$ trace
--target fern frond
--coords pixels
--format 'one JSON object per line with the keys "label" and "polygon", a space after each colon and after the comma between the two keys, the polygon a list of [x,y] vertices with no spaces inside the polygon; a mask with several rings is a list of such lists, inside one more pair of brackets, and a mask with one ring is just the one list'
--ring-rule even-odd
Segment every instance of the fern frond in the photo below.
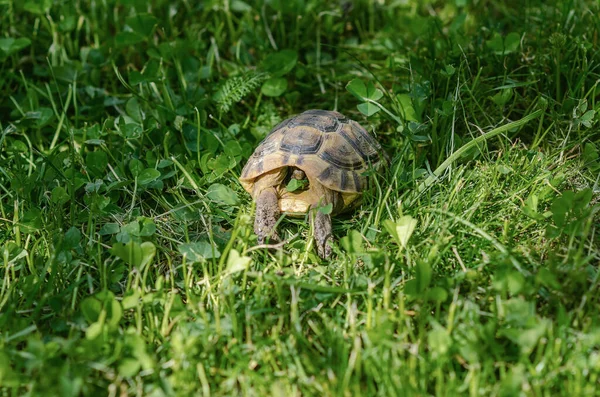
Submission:
{"label": "fern frond", "polygon": [[240,101],[255,89],[265,80],[266,76],[265,74],[249,73],[244,75],[228,78],[219,88],[214,95],[213,98],[217,103],[219,112],[222,114],[228,112],[234,104]]}

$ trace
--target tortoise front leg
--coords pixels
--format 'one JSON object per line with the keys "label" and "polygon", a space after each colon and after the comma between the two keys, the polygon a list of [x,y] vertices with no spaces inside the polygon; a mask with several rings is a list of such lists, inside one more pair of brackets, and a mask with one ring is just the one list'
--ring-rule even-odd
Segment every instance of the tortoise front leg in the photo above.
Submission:
{"label": "tortoise front leg", "polygon": [[329,214],[325,214],[318,210],[317,205],[312,207],[310,213],[311,221],[313,228],[314,237],[318,254],[323,259],[327,259],[331,254],[332,249],[328,242],[333,241],[332,230],[331,217]]}
{"label": "tortoise front leg", "polygon": [[271,243],[279,241],[279,237],[275,228],[276,223],[280,216],[280,213],[278,205],[278,198],[276,190],[274,187],[270,187],[261,191],[256,200],[256,213],[254,227],[254,231],[258,238],[259,244],[263,244],[268,236]]}
{"label": "tortoise front leg", "polygon": [[[315,201],[311,206],[310,213],[310,217],[313,229],[313,233],[318,254],[322,259],[326,259],[331,255],[332,249],[328,242],[333,242],[331,214],[337,213],[343,205],[343,200],[340,193],[332,191],[316,181],[311,181],[311,187]],[[330,214],[325,214],[318,209],[329,204],[333,206]]]}

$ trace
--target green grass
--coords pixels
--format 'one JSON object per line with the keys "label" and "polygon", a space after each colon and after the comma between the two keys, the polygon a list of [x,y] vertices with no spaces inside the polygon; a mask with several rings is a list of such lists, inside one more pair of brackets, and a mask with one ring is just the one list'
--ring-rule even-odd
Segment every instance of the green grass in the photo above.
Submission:
{"label": "green grass", "polygon": [[[3,396],[74,395],[274,395],[599,396],[600,368],[600,175],[600,4],[595,0],[519,1],[235,1],[23,1],[0,1],[0,276],[0,388]],[[354,213],[334,218],[333,257],[325,262],[315,255],[309,225],[302,219],[283,219],[280,234],[290,240],[280,251],[256,247],[251,199],[237,181],[242,166],[265,134],[282,119],[310,108],[337,109],[376,134],[392,160]]]}

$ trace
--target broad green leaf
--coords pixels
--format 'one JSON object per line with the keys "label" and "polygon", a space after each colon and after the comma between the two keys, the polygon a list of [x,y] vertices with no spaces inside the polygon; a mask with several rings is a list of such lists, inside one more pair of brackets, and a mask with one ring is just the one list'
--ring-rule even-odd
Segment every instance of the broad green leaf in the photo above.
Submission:
{"label": "broad green leaf", "polygon": [[400,108],[402,118],[406,121],[413,121],[417,122],[419,121],[416,115],[416,112],[412,104],[411,97],[407,94],[398,94],[396,97],[400,105],[401,109]]}
{"label": "broad green leaf", "polygon": [[574,197],[572,207],[574,211],[582,211],[586,207],[587,207],[591,200],[593,196],[593,192],[591,188],[586,188],[577,192]]}
{"label": "broad green leaf", "polygon": [[365,83],[361,80],[357,78],[349,82],[346,86],[346,90],[348,91],[356,97],[361,100],[363,100],[366,96],[367,98],[367,91]]}
{"label": "broad green leaf", "polygon": [[[424,298],[429,298],[426,294],[426,292],[430,284],[432,275],[432,271],[430,266],[428,262],[424,261],[418,261],[415,270],[415,278],[408,281],[405,285],[405,291],[408,295],[417,296]],[[430,298],[436,298],[441,296],[434,296],[439,293],[432,293],[435,295]]]}
{"label": "broad green leaf", "polygon": [[367,95],[366,97],[374,101],[377,101],[383,97],[383,93],[380,89],[376,88],[372,81],[368,81],[366,84]]}
{"label": "broad green leaf", "polygon": [[144,242],[140,244],[133,241],[131,241],[126,244],[120,243],[115,243],[110,250],[111,254],[119,257],[127,263],[139,268],[142,269],[147,265],[152,262],[156,252],[156,248],[152,242]]}
{"label": "broad green leaf", "polygon": [[536,276],[536,281],[541,284],[549,288],[559,291],[561,288],[561,284],[554,273],[545,267],[541,267],[538,272]]}
{"label": "broad green leaf", "polygon": [[147,82],[148,80],[143,74],[139,72],[134,70],[129,72],[129,84],[133,86],[134,86],[141,83]]}
{"label": "broad green leaf", "polygon": [[[132,333],[128,333],[125,338],[125,344],[128,348],[128,349],[141,365],[143,369],[150,369],[155,366],[155,362],[153,358],[147,353],[147,345],[145,340],[142,336]],[[175,299],[174,304],[171,308],[171,314],[174,310],[177,305],[177,302],[181,303],[181,299]]]}
{"label": "broad green leaf", "polygon": [[513,94],[513,90],[509,88],[505,89],[502,89],[492,97],[491,98],[494,103],[499,106],[503,106],[512,98]]}
{"label": "broad green leaf", "polygon": [[419,261],[416,266],[416,279],[419,285],[419,292],[425,291],[431,282],[432,274],[432,270],[430,264],[426,261]]}
{"label": "broad green leaf", "polygon": [[290,180],[286,186],[286,190],[289,192],[293,192],[297,190],[301,190],[305,189],[308,186],[309,182],[307,179],[300,180],[293,178]]}
{"label": "broad green leaf", "polygon": [[21,220],[21,228],[24,233],[32,233],[41,229],[43,225],[42,220],[43,219],[41,210],[38,208],[31,208],[30,210],[26,211]]}
{"label": "broad green leaf", "polygon": [[359,253],[364,252],[363,243],[363,239],[361,233],[356,230],[350,229],[346,236],[340,239],[340,243],[346,252],[351,253]]}
{"label": "broad green leaf", "polygon": [[518,50],[521,38],[519,34],[515,32],[510,32],[504,39],[504,54],[506,54],[514,52]]}
{"label": "broad green leaf", "polygon": [[534,321],[536,321],[535,306],[534,302],[526,300],[522,297],[515,297],[502,301],[507,322],[514,327],[521,327],[529,325]]}
{"label": "broad green leaf", "polygon": [[72,249],[76,248],[79,244],[81,240],[82,235],[80,231],[75,227],[71,227],[65,234],[64,241],[63,239],[64,248],[68,249]]}
{"label": "broad green leaf", "polygon": [[511,167],[504,164],[497,164],[496,168],[500,174],[505,175],[507,175],[514,172],[514,171]]}
{"label": "broad green leaf", "polygon": [[448,333],[444,328],[438,326],[438,327],[432,330],[428,333],[427,338],[428,345],[430,349],[433,354],[440,355],[445,355],[448,351],[452,343],[452,339]]}
{"label": "broad green leaf", "polygon": [[88,322],[94,322],[98,320],[101,311],[103,306],[103,302],[93,297],[87,297],[81,302],[80,307],[82,313]]}
{"label": "broad green leaf", "polygon": [[566,217],[567,212],[572,208],[575,197],[575,193],[571,191],[565,191],[561,196],[556,198],[553,202],[551,206],[551,211],[553,215],[553,219],[555,223],[559,228],[565,225]]}
{"label": "broad green leaf", "polygon": [[585,127],[590,128],[592,125],[594,121],[595,111],[593,110],[588,110],[583,114],[579,120]]}
{"label": "broad green leaf", "polygon": [[99,193],[102,188],[104,184],[103,180],[101,179],[96,179],[95,181],[87,183],[85,186],[85,191],[88,193]]}
{"label": "broad green leaf", "polygon": [[448,297],[448,293],[444,288],[435,286],[427,291],[427,299],[431,301],[438,302],[442,302],[446,301]]}
{"label": "broad green leaf", "polygon": [[172,165],[173,165],[173,161],[165,159],[161,159],[156,167],[160,169],[168,167]]}
{"label": "broad green leaf", "polygon": [[120,228],[119,224],[115,223],[105,223],[103,225],[98,233],[102,236],[107,235],[117,234],[120,230]]}
{"label": "broad green leaf", "polygon": [[8,354],[4,351],[0,351],[0,383],[5,389],[11,388],[18,389],[21,384],[20,378],[17,374],[12,367],[11,359]]}
{"label": "broad green leaf", "polygon": [[10,144],[8,151],[11,153],[25,153],[29,150],[27,144],[19,140],[13,140]]}
{"label": "broad green leaf", "polygon": [[265,59],[262,64],[262,66],[266,72],[270,73],[273,77],[280,77],[288,73],[293,69],[297,62],[298,56],[297,52],[294,50],[287,49],[281,51],[269,54]]}
{"label": "broad green leaf", "polygon": [[407,246],[409,238],[410,238],[417,224],[417,220],[408,215],[404,215],[396,223],[396,228],[395,226],[397,237],[398,235],[398,240],[402,248],[404,248]]}
{"label": "broad green leaf", "polygon": [[223,150],[226,155],[239,159],[241,156],[242,152],[242,148],[237,140],[229,140],[225,145]]}
{"label": "broad green leaf", "polygon": [[141,222],[141,228],[139,232],[139,236],[142,237],[148,237],[153,235],[156,231],[156,226],[152,219],[148,218],[141,217],[137,220]]}
{"label": "broad green leaf", "polygon": [[140,229],[140,225],[138,221],[136,220],[126,224],[121,227],[121,232],[126,233],[130,235],[137,236],[139,236]]}
{"label": "broad green leaf", "polygon": [[248,12],[252,10],[252,6],[248,4],[248,3],[241,0],[232,0],[230,5],[230,9],[235,12],[239,12],[240,13],[244,12]]}
{"label": "broad green leaf", "polygon": [[537,195],[532,193],[527,199],[522,209],[523,213],[527,216],[533,219],[538,220],[543,220],[546,218],[538,212],[538,203],[539,199]]}
{"label": "broad green leaf", "polygon": [[0,38],[0,57],[7,57],[31,45],[31,41],[27,38],[17,38],[17,39],[8,37],[10,38]]}
{"label": "broad green leaf", "polygon": [[212,246],[210,243],[203,241],[198,241],[196,242],[179,244],[178,251],[185,256],[188,262],[193,263],[201,262],[207,259],[219,258],[221,254],[217,248]]}
{"label": "broad green leaf", "polygon": [[574,107],[572,112],[573,116],[572,117],[576,119],[581,117],[586,112],[588,108],[588,104],[587,99],[580,99],[578,102],[577,106]]}
{"label": "broad green leaf", "polygon": [[368,117],[380,111],[381,109],[376,105],[372,103],[366,102],[358,105],[357,106],[358,110],[362,113]]}
{"label": "broad green leaf", "polygon": [[261,88],[261,92],[266,96],[271,97],[277,97],[281,95],[286,91],[288,83],[286,79],[281,77],[274,77],[269,79],[264,82]]}
{"label": "broad green leaf", "polygon": [[532,327],[528,329],[523,330],[519,330],[516,334],[516,342],[520,345],[524,355],[529,355],[533,350],[537,346],[539,339],[545,335],[551,320],[543,319],[535,321],[538,323]]}
{"label": "broad green leaf", "polygon": [[561,229],[558,228],[552,225],[548,225],[546,228],[545,238],[552,239],[559,237],[561,234]]}
{"label": "broad green leaf", "polygon": [[60,186],[57,186],[52,190],[51,201],[55,204],[63,205],[69,201],[70,197],[64,188]]}
{"label": "broad green leaf", "polygon": [[328,215],[332,213],[333,205],[334,204],[330,203],[329,204],[322,206],[319,207],[318,211],[326,215]]}
{"label": "broad green leaf", "polygon": [[139,13],[126,19],[126,23],[134,32],[143,37],[149,36],[153,32],[154,28],[157,23],[157,18],[150,14],[144,13]]}
{"label": "broad green leaf", "polygon": [[29,0],[23,5],[23,9],[28,12],[39,15],[47,14],[53,4],[53,0]]}
{"label": "broad green leaf", "polygon": [[94,177],[103,177],[108,164],[108,158],[107,154],[103,151],[95,151],[87,153],[86,158],[86,164],[87,170],[89,174]]}
{"label": "broad green leaf", "polygon": [[135,85],[140,83],[149,82],[156,82],[159,78],[160,65],[159,61],[155,59],[150,59],[145,65],[142,73],[135,71],[131,71],[129,74],[129,81],[131,85]]}
{"label": "broad green leaf", "polygon": [[54,114],[52,109],[45,107],[41,107],[33,111],[26,112],[25,119],[30,120],[35,120],[35,126],[39,128],[43,127],[48,124],[49,121],[53,118]]}
{"label": "broad green leaf", "polygon": [[10,241],[5,243],[2,249],[2,253],[3,257],[7,262],[4,264],[8,265],[15,264],[20,260],[27,257],[28,253],[27,250],[23,249],[14,242]]}
{"label": "broad green leaf", "polygon": [[[95,323],[101,320],[101,322],[111,327],[115,327],[120,321],[122,317],[122,308],[120,303],[116,299],[113,293],[107,290],[104,290],[94,295],[88,297],[83,300],[80,307],[83,314],[87,321],[91,323]],[[103,310],[105,314],[103,319],[102,312]]]}
{"label": "broad green leaf", "polygon": [[157,170],[152,168],[145,168],[138,176],[138,183],[142,185],[148,184],[156,180],[160,177],[161,173]]}
{"label": "broad green leaf", "polygon": [[124,47],[137,44],[142,42],[145,40],[144,36],[134,32],[125,31],[117,33],[114,40],[117,47]]}
{"label": "broad green leaf", "polygon": [[398,237],[398,235],[396,229],[396,224],[393,220],[389,219],[387,219],[383,221],[383,225],[385,229],[390,235],[394,241],[398,244],[400,244]]}
{"label": "broad green leaf", "polygon": [[213,157],[211,153],[207,153],[208,158],[206,162],[206,165],[209,170],[211,170],[220,175],[225,172],[234,167],[237,163],[234,157],[225,154],[221,154],[214,158],[209,157]]}
{"label": "broad green leaf", "polygon": [[494,33],[492,37],[488,40],[486,42],[486,46],[491,49],[494,53],[502,55],[504,51],[504,45],[502,37],[498,33]]}
{"label": "broad green leaf", "polygon": [[520,272],[516,271],[510,271],[506,276],[506,284],[509,292],[513,295],[520,293],[525,285],[526,281],[524,276]]}
{"label": "broad green leaf", "polygon": [[515,32],[510,32],[507,36],[503,38],[500,34],[496,33],[486,42],[486,46],[492,50],[496,55],[505,55],[517,51],[520,43],[520,35]]}
{"label": "broad green leaf", "polygon": [[140,293],[138,289],[129,289],[125,294],[121,302],[123,310],[128,310],[134,308],[138,306],[140,302]]}
{"label": "broad green leaf", "polygon": [[377,88],[375,86],[370,80],[366,84],[361,80],[357,78],[351,81],[347,84],[346,88],[349,92],[362,101],[365,101],[365,99],[370,99],[374,101],[377,101],[383,97],[383,92]]}
{"label": "broad green leaf", "polygon": [[134,122],[130,117],[126,116],[119,116],[118,119],[121,120],[127,120],[127,124],[123,123],[119,125],[118,130],[122,135],[124,137],[128,139],[136,139],[141,137],[143,132],[142,126]]}
{"label": "broad green leaf", "polygon": [[131,173],[134,177],[138,177],[145,168],[145,166],[143,162],[137,159],[133,158],[134,159],[131,159],[128,166]]}
{"label": "broad green leaf", "polygon": [[599,157],[598,151],[595,144],[591,143],[592,142],[587,142],[584,147],[583,158],[585,162],[589,164],[597,162],[600,156]]}
{"label": "broad green leaf", "polygon": [[96,322],[90,325],[86,330],[86,339],[90,340],[94,340],[95,339],[102,333],[103,325],[102,323]]}
{"label": "broad green leaf", "polygon": [[141,363],[137,359],[131,358],[125,358],[120,361],[118,368],[118,372],[121,377],[125,378],[129,378],[134,376],[139,373],[141,367]]}
{"label": "broad green leaf", "polygon": [[238,203],[238,198],[236,193],[230,188],[222,184],[217,183],[210,185],[205,196],[215,203],[222,204],[232,206]]}
{"label": "broad green leaf", "polygon": [[443,76],[448,77],[450,77],[455,74],[456,70],[454,66],[452,65],[445,65],[445,69],[440,72]]}
{"label": "broad green leaf", "polygon": [[126,104],[126,111],[129,116],[130,117],[135,121],[141,124],[145,117],[143,112],[141,109],[138,101],[137,98],[133,97],[133,98],[129,99]]}
{"label": "broad green leaf", "polygon": [[246,270],[250,266],[252,259],[246,256],[241,256],[237,250],[233,249],[229,252],[226,269],[226,274],[234,274]]}

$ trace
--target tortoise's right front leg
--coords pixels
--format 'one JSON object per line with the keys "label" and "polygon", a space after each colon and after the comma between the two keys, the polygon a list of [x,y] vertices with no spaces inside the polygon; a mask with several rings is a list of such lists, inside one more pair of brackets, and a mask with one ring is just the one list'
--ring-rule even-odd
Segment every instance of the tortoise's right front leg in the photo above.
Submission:
{"label": "tortoise's right front leg", "polygon": [[258,238],[258,243],[263,244],[268,237],[270,243],[275,243],[279,241],[279,237],[275,228],[276,223],[280,216],[277,193],[275,187],[270,187],[262,190],[256,200],[256,213],[254,227],[254,231]]}

